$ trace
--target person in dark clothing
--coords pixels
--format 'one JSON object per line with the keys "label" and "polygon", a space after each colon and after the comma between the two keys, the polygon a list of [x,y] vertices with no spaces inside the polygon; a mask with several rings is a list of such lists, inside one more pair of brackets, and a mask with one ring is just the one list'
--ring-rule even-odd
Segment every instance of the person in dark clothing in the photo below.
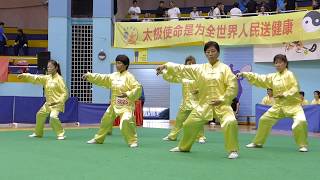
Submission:
{"label": "person in dark clothing", "polygon": [[[155,13],[157,19],[158,18],[164,18],[166,15],[165,10],[166,12],[166,9],[164,5],[164,1],[160,1],[159,3],[159,7],[157,9]],[[158,19],[155,21],[163,21],[163,19]]]}
{"label": "person in dark clothing", "polygon": [[4,33],[4,23],[2,22],[0,22],[0,55],[5,55],[5,47],[7,38],[6,37]]}
{"label": "person in dark clothing", "polygon": [[296,0],[286,0],[286,10],[295,10],[297,5],[297,4]]}
{"label": "person in dark clothing", "polygon": [[269,5],[270,11],[277,11],[277,1],[275,0],[269,0]]}
{"label": "person in dark clothing", "polygon": [[[249,0],[249,1],[246,5],[247,11],[246,9],[246,13],[256,13],[257,11],[257,2],[254,0]],[[253,15],[248,15],[251,16]]]}
{"label": "person in dark clothing", "polygon": [[238,116],[240,103],[239,102],[237,98],[234,98],[232,101],[232,102],[231,106],[236,117]]}
{"label": "person in dark clothing", "polygon": [[14,48],[14,55],[17,56],[19,55],[19,52],[21,48],[23,51],[23,55],[28,55],[28,41],[25,34],[24,33],[22,29],[18,29],[17,32],[18,30],[18,35],[16,36]]}
{"label": "person in dark clothing", "polygon": [[141,95],[139,99],[140,100],[141,100],[142,107],[143,107],[145,100],[145,98],[143,86],[141,86],[142,90]]}

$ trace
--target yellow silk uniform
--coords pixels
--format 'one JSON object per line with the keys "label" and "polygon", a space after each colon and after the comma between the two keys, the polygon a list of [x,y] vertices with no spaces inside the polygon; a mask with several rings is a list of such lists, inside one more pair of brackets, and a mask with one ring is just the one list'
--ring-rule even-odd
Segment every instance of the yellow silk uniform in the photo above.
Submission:
{"label": "yellow silk uniform", "polygon": [[64,136],[64,130],[61,125],[61,123],[58,116],[60,112],[64,112],[65,103],[68,97],[68,91],[64,81],[62,77],[57,73],[54,75],[32,75],[28,73],[24,73],[26,74],[22,74],[22,80],[36,84],[40,84],[44,86],[46,101],[45,103],[37,113],[36,118],[36,122],[35,133],[37,137],[43,137],[43,131],[45,122],[48,116],[50,117],[50,124],[52,128],[55,132],[57,136]]}
{"label": "yellow silk uniform", "polygon": [[262,100],[261,104],[265,105],[269,105],[270,106],[274,105],[275,102],[274,98],[267,95],[268,96],[265,96]]}
{"label": "yellow silk uniform", "polygon": [[[87,73],[87,80],[92,83],[106,88],[111,89],[111,103],[102,118],[99,131],[97,133],[94,138],[97,143],[103,143],[108,132],[109,132],[113,125],[114,120],[118,115],[120,118],[120,129],[123,136],[126,142],[130,145],[137,142],[137,138],[135,120],[134,113],[135,105],[135,101],[138,100],[141,95],[141,86],[132,74],[127,71],[121,72],[116,72],[109,74]],[[124,93],[128,96],[127,97],[121,98],[117,97]]]}
{"label": "yellow silk uniform", "polygon": [[[169,76],[165,71],[163,75],[163,77],[166,81],[174,83],[180,83],[182,84],[182,88],[183,98],[179,108],[179,111],[177,115],[175,125],[167,137],[171,140],[176,140],[179,132],[182,129],[183,123],[187,118],[190,115],[191,111],[197,107],[199,99],[199,95],[198,93],[194,94],[193,95],[192,90],[197,90],[198,88],[194,80],[192,80],[180,78],[176,76]],[[199,133],[198,135],[198,139],[202,138],[206,139],[204,135],[204,126]]]}
{"label": "yellow silk uniform", "polygon": [[305,115],[303,110],[301,106],[301,99],[299,93],[299,86],[297,81],[293,73],[286,69],[281,73],[273,73],[265,75],[261,75],[249,72],[244,72],[243,75],[252,84],[258,87],[265,88],[272,88],[274,96],[283,95],[283,98],[275,98],[275,104],[265,113],[260,118],[258,130],[253,142],[255,144],[263,145],[272,127],[279,119],[283,118],[288,117],[292,118],[294,122],[292,126],[295,141],[300,147],[307,146],[307,123]]}
{"label": "yellow silk uniform", "polygon": [[320,104],[320,99],[316,100],[314,98],[311,103],[311,104],[316,105],[316,104]]}
{"label": "yellow silk uniform", "polygon": [[307,105],[309,104],[308,100],[304,99],[301,103],[302,106]]}
{"label": "yellow silk uniform", "polygon": [[[237,122],[231,104],[233,98],[236,97],[238,90],[238,85],[236,77],[228,66],[219,61],[212,65],[210,63],[191,65],[181,65],[173,63],[166,63],[167,71],[168,75],[181,77],[196,81],[199,91],[199,105],[191,111],[191,113],[183,124],[183,136],[178,146],[181,151],[190,151],[191,148],[199,132],[203,127],[203,125],[214,118],[219,120],[224,133],[225,143],[225,148],[228,152],[237,151],[239,150],[238,139],[238,129]],[[212,100],[222,100],[221,104],[216,106],[210,105]]]}

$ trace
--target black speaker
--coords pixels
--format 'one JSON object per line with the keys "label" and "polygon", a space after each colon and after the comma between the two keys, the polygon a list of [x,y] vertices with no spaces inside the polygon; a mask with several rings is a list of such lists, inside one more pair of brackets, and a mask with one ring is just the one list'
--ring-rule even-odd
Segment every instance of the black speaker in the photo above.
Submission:
{"label": "black speaker", "polygon": [[45,70],[47,69],[47,65],[49,60],[50,60],[50,51],[46,52],[38,52],[37,55],[37,63],[38,69]]}

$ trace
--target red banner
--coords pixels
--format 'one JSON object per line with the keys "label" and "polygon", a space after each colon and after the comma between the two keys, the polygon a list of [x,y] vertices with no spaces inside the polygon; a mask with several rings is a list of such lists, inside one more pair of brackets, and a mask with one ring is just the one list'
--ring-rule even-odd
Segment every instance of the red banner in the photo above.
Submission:
{"label": "red banner", "polygon": [[0,56],[0,82],[7,82],[8,80],[8,73],[9,57],[7,56]]}

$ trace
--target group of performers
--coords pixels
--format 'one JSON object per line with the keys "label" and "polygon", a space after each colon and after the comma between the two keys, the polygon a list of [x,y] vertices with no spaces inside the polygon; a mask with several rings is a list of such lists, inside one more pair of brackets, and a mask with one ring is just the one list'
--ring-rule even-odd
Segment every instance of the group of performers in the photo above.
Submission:
{"label": "group of performers", "polygon": [[[299,85],[293,73],[288,70],[288,61],[285,55],[280,54],[275,56],[273,61],[277,72],[265,75],[261,75],[249,72],[243,72],[235,75],[228,66],[219,60],[220,48],[218,43],[209,40],[204,47],[204,51],[209,63],[201,64],[196,64],[196,60],[191,56],[187,57],[184,64],[177,64],[169,62],[165,64],[158,66],[156,70],[158,75],[162,74],[164,80],[174,83],[182,83],[183,98],[177,116],[175,125],[170,132],[163,140],[170,141],[176,141],[178,133],[182,130],[182,136],[177,146],[169,151],[174,152],[189,152],[194,142],[205,143],[206,139],[204,135],[204,125],[214,118],[220,121],[221,127],[224,135],[225,147],[229,159],[236,159],[239,155],[238,128],[237,121],[231,105],[233,99],[237,96],[238,90],[238,85],[237,78],[245,78],[253,85],[264,88],[269,88],[273,90],[274,104],[261,118],[256,136],[246,147],[251,148],[262,148],[273,125],[280,119],[285,117],[289,117],[293,118],[294,122],[292,126],[294,137],[300,152],[308,152],[307,129],[307,123],[305,115],[301,105],[301,101],[299,93]],[[114,119],[119,116],[120,118],[120,129],[121,133],[129,147],[133,148],[138,147],[138,141],[134,115],[135,101],[139,99],[141,95],[141,85],[128,70],[130,62],[128,57],[124,55],[118,55],[115,60],[117,72],[110,74],[87,73],[83,75],[83,79],[95,84],[111,90],[111,103],[102,118],[99,130],[92,140],[87,141],[88,144],[103,144],[107,134],[111,132]],[[47,75],[33,75],[24,73],[17,77],[28,82],[40,84],[44,86],[46,101],[37,114],[36,119],[36,127],[34,133],[29,137],[42,137],[45,120],[49,116],[51,126],[55,132],[59,141],[65,139],[64,130],[58,117],[59,113],[64,111],[64,105],[68,96],[66,86],[61,75],[59,64],[53,60],[48,61],[48,70]]]}

